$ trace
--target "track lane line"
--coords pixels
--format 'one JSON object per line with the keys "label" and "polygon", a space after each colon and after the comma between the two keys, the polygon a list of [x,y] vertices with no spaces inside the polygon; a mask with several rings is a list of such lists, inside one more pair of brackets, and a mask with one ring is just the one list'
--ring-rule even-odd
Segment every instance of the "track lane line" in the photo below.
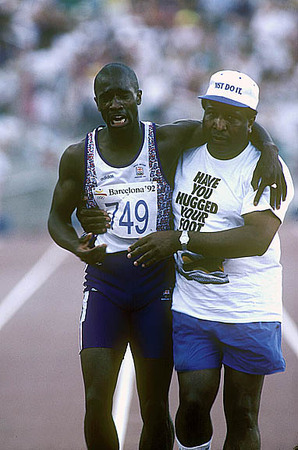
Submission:
{"label": "track lane line", "polygon": [[283,312],[283,319],[282,330],[282,334],[285,340],[296,356],[298,359],[298,328],[296,324],[293,320],[288,313],[284,307]]}
{"label": "track lane line", "polygon": [[0,331],[35,292],[40,288],[65,260],[69,254],[64,250],[52,243],[45,252],[33,266],[15,286],[3,300],[0,304]]}
{"label": "track lane line", "polygon": [[[18,311],[31,297],[49,278],[65,260],[70,254],[54,244],[51,245],[40,258],[3,300],[0,305],[0,331]],[[119,438],[120,446],[121,450],[124,445],[133,390],[135,376],[132,355],[128,346],[120,371],[114,399],[113,415]],[[283,337],[298,359],[298,328],[284,307],[283,312]]]}
{"label": "track lane line", "polygon": [[[70,255],[67,251],[62,249],[55,244],[51,244],[40,258],[0,303],[0,331],[13,317],[19,310],[34,294],[50,277],[66,259]],[[135,377],[133,359],[128,345],[120,370],[118,380],[115,392],[114,400],[113,415],[119,438],[120,450],[123,449],[126,433],[133,390]]]}
{"label": "track lane line", "polygon": [[115,392],[114,399],[113,413],[113,417],[117,431],[119,440],[119,450],[122,450],[124,446],[129,416],[130,408],[132,400],[135,376],[134,366],[133,359],[130,349],[129,345],[128,345],[121,367]]}

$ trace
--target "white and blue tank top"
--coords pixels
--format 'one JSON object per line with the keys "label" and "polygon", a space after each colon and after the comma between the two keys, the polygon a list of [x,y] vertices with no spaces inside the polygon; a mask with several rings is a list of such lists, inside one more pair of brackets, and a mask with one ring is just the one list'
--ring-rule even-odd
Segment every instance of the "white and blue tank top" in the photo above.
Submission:
{"label": "white and blue tank top", "polygon": [[100,151],[97,140],[98,128],[87,134],[85,148],[85,191],[87,198],[87,208],[96,206],[107,211],[111,218],[111,226],[106,233],[97,236],[95,245],[107,244],[107,253],[126,251],[129,246],[138,239],[152,232],[170,229],[172,190],[163,173],[160,162],[155,137],[155,125],[150,122],[141,122],[143,133],[143,141],[140,149],[136,156],[126,167],[114,167],[106,161]]}

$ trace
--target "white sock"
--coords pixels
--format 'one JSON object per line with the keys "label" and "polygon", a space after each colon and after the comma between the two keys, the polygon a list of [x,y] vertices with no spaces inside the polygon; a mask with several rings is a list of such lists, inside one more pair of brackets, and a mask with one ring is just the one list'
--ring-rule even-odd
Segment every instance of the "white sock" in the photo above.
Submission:
{"label": "white sock", "polygon": [[186,447],[181,444],[176,437],[176,440],[178,445],[178,449],[181,450],[211,450],[211,443],[212,439],[206,443],[198,446],[192,447]]}

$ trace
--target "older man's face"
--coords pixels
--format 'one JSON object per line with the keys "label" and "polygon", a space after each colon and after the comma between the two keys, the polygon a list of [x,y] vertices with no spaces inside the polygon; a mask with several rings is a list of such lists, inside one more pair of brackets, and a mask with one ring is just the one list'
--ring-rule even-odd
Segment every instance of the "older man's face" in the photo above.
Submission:
{"label": "older man's face", "polygon": [[206,100],[204,104],[205,110],[203,120],[203,124],[209,150],[213,156],[219,159],[228,159],[232,158],[238,154],[248,145],[249,137],[254,119],[249,116],[247,108],[242,108],[214,101]]}

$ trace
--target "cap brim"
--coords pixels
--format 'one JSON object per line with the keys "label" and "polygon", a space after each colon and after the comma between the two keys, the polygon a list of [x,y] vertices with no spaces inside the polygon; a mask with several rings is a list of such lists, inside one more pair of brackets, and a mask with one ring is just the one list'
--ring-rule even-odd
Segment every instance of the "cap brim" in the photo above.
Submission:
{"label": "cap brim", "polygon": [[205,96],[198,96],[198,98],[203,99],[214,101],[221,103],[227,104],[238,107],[244,108],[248,108],[253,110],[256,111],[255,109],[245,104],[229,99],[225,97],[219,96],[207,95],[203,95]]}

